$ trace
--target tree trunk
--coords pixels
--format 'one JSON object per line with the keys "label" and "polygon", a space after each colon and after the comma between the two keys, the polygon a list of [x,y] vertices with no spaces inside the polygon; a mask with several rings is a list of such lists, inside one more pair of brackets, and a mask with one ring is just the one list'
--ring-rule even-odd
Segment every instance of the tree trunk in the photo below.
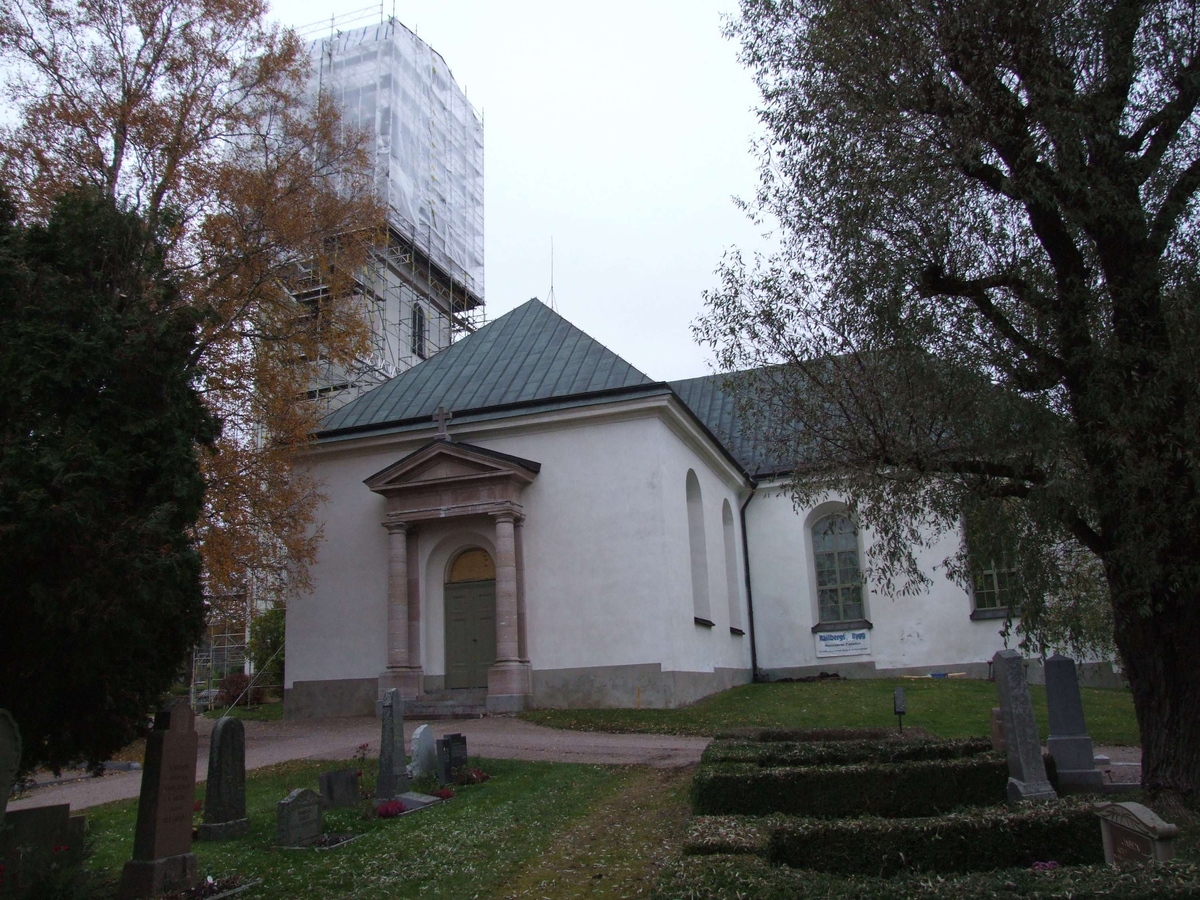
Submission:
{"label": "tree trunk", "polygon": [[1152,591],[1154,611],[1147,616],[1138,611],[1146,595],[1112,586],[1116,620],[1116,638],[1130,682],[1142,743],[1142,785],[1148,794],[1168,804],[1181,803],[1192,809],[1200,808],[1200,604],[1165,587]]}

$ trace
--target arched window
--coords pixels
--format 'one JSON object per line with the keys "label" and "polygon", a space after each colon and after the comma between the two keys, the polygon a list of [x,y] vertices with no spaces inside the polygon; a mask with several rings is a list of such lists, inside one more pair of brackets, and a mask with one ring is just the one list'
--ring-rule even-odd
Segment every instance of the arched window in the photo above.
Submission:
{"label": "arched window", "polygon": [[708,572],[702,498],[697,476],[693,470],[689,469],[686,480],[686,492],[694,616],[702,624],[711,625]]}
{"label": "arched window", "polygon": [[427,355],[426,342],[426,315],[421,305],[414,301],[411,308],[411,352],[423,360]]}
{"label": "arched window", "polygon": [[722,517],[727,597],[729,612],[729,622],[731,629],[741,629],[740,597],[734,522],[732,510],[728,499],[723,502]]}
{"label": "arched window", "polygon": [[455,583],[491,580],[495,580],[495,566],[492,557],[484,550],[480,548],[471,548],[460,553],[455,559],[451,566],[447,579],[447,583]]}
{"label": "arched window", "polygon": [[837,513],[818,520],[812,527],[812,535],[819,604],[819,621],[823,623],[864,620],[863,587],[856,528],[845,514]]}

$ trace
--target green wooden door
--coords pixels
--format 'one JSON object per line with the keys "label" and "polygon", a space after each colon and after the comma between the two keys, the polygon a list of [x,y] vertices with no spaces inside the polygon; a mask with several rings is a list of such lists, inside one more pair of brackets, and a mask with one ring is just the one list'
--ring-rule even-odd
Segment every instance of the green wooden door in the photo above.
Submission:
{"label": "green wooden door", "polygon": [[488,683],[488,669],[496,659],[495,614],[495,581],[478,581],[445,585],[446,689],[486,688]]}

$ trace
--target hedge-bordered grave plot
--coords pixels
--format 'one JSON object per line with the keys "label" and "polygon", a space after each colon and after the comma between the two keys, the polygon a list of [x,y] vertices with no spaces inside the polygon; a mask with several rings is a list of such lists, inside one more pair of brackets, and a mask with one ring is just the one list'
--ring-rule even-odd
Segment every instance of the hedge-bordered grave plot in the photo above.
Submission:
{"label": "hedge-bordered grave plot", "polygon": [[1006,805],[1007,761],[987,740],[900,739],[885,735],[762,731],[719,738],[706,749],[692,786],[693,814],[684,853],[690,856],[740,856],[753,866],[767,864],[831,875],[884,878],[953,875],[1032,867],[1086,867],[1105,863],[1099,824],[1089,799],[1077,798],[1013,807]]}

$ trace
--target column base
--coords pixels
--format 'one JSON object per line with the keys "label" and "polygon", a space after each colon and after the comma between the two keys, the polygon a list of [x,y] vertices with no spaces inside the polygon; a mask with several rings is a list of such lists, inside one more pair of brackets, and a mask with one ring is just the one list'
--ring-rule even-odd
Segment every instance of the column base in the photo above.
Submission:
{"label": "column base", "polygon": [[529,708],[531,695],[531,666],[529,661],[513,660],[496,661],[488,670],[488,693],[485,703],[488,713],[516,712]]}
{"label": "column base", "polygon": [[402,699],[411,700],[418,698],[422,694],[423,671],[418,667],[407,667],[405,668],[389,668],[380,673],[378,677],[377,702],[381,702],[386,692],[394,688],[400,690]]}
{"label": "column base", "polygon": [[131,860],[125,864],[118,893],[120,898],[138,898],[151,897],[163,893],[183,891],[195,886],[199,880],[196,855],[191,853],[151,860]]}

